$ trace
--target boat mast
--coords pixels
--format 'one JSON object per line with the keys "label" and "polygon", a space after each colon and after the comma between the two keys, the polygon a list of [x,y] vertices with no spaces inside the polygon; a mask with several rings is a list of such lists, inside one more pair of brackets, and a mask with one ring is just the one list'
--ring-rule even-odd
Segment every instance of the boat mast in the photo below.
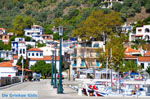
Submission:
{"label": "boat mast", "polygon": [[112,47],[110,51],[111,57],[110,56],[111,59],[111,88],[112,86]]}

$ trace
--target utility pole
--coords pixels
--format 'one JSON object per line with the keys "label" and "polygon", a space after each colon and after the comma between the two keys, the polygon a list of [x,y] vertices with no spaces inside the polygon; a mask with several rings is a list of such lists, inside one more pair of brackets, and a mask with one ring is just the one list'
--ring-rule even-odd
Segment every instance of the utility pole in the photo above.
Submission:
{"label": "utility pole", "polygon": [[51,77],[51,85],[54,85],[53,78],[53,71],[54,73],[53,69],[54,71],[53,66],[54,68],[53,61],[53,50],[52,53],[52,57],[51,55],[52,59],[52,64]]}
{"label": "utility pole", "polygon": [[112,74],[113,76],[112,71],[112,47],[110,51],[111,55],[111,88],[112,86]]}
{"label": "utility pole", "polygon": [[107,59],[106,68],[106,87],[108,85],[107,82],[108,78],[107,80],[108,76],[107,78],[108,68],[108,57],[107,55]]}
{"label": "utility pole", "polygon": [[53,88],[57,88],[57,84],[56,71],[56,62],[57,58],[56,57],[57,57],[56,53],[57,43],[55,43],[55,63],[54,74],[54,84]]}
{"label": "utility pole", "polygon": [[22,56],[22,77],[21,81],[23,84],[23,78],[24,80],[23,74],[24,76],[23,72],[24,74],[24,58]]}
{"label": "utility pole", "polygon": [[59,83],[57,91],[58,94],[63,94],[63,90],[62,81],[62,41],[63,31],[63,27],[59,26],[59,30],[60,40],[60,44],[59,57]]}

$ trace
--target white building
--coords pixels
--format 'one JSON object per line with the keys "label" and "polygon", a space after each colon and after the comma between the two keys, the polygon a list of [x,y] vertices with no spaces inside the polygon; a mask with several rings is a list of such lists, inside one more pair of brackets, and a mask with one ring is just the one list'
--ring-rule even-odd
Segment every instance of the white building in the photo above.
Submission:
{"label": "white building", "polygon": [[[122,4],[124,0],[105,0],[101,1],[105,4],[102,5],[102,8],[112,8],[112,6],[114,2],[118,2]],[[107,7],[106,5],[107,2]]]}
{"label": "white building", "polygon": [[[43,56],[43,51],[41,49],[35,48],[31,48],[30,50],[29,48],[27,55],[29,59],[29,67],[30,69],[31,65],[33,65],[38,61],[43,60],[47,63],[52,63],[52,56]],[[56,67],[58,71],[59,69],[59,58],[57,55],[56,60]],[[54,52],[53,50],[53,54],[54,56]],[[54,59],[55,61],[55,58]]]}
{"label": "white building", "polygon": [[122,26],[121,27],[122,33],[128,33],[132,31],[133,30],[133,26],[130,25],[126,23]]}
{"label": "white building", "polygon": [[133,49],[129,47],[128,46],[125,50],[125,54],[127,55],[136,56],[140,56],[142,54],[140,50]]}
{"label": "white building", "polygon": [[137,65],[138,64],[140,66],[142,66],[142,70],[146,70],[150,65],[150,57],[138,57]]}
{"label": "white building", "polygon": [[6,34],[6,30],[4,28],[0,28],[0,35],[2,35]]}
{"label": "white building", "polygon": [[4,62],[0,63],[0,77],[15,77],[16,75],[17,70],[15,66],[13,66],[13,64],[9,62]]}
{"label": "white building", "polygon": [[25,32],[25,36],[28,36],[32,38],[36,41],[41,41],[42,39],[41,35],[43,35],[43,28],[41,26],[37,25],[34,25],[30,28],[32,29],[24,29]]}
{"label": "white building", "polygon": [[26,58],[26,50],[25,39],[23,38],[16,38],[14,39],[16,40],[11,42],[11,46],[13,54],[17,54],[18,56],[19,59],[21,57],[19,56],[23,56],[25,60]]}
{"label": "white building", "polygon": [[19,58],[18,55],[14,55],[13,58],[13,65],[15,66],[16,65]]}
{"label": "white building", "polygon": [[136,33],[130,33],[129,37],[129,41],[135,41],[137,39],[142,39],[148,41],[146,40],[150,40],[150,25],[145,25],[142,27],[137,27],[136,29]]}
{"label": "white building", "polygon": [[[54,54],[53,50],[54,52],[55,50],[55,48],[52,46],[46,46],[44,47],[40,47],[39,50],[40,48],[43,52],[43,56],[50,56]],[[56,48],[56,55],[57,57],[59,54],[59,50],[60,49]]]}
{"label": "white building", "polygon": [[45,34],[41,35],[41,36],[43,43],[45,43],[53,41],[53,35]]}
{"label": "white building", "polygon": [[3,58],[5,60],[12,60],[13,59],[13,55],[12,51],[10,51],[0,50],[0,58]]}
{"label": "white building", "polygon": [[101,49],[102,49],[102,52],[105,52],[105,46],[103,41],[93,41],[89,44],[85,44],[81,42],[76,44],[70,47],[75,50],[71,53],[71,61],[70,70],[72,75],[76,72],[83,69],[88,67],[89,68],[101,68],[102,64],[99,59],[99,53],[97,51]]}

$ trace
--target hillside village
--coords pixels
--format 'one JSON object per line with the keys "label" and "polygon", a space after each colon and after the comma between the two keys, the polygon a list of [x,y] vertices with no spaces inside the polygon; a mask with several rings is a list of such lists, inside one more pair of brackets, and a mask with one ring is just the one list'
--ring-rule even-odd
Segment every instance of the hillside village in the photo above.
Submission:
{"label": "hillside village", "polygon": [[[25,59],[25,63],[28,59],[28,64],[25,64],[25,69],[30,70],[32,65],[33,65],[38,61],[42,60],[46,62],[47,63],[52,63],[52,54],[53,56],[56,50],[56,58],[57,70],[59,70],[59,41],[57,40],[53,40],[53,35],[49,35],[45,34],[42,27],[38,25],[34,25],[29,29],[24,29],[25,33],[25,37],[26,36],[32,37],[30,41],[26,41],[25,38],[17,37],[12,41],[11,42],[11,50],[0,50],[0,58],[4,60],[6,62],[1,62],[1,67],[6,66],[6,64],[10,64],[10,67],[16,67],[16,69],[14,68],[16,71],[18,66],[17,63],[21,57],[22,58]],[[66,57],[67,54],[69,54],[70,66],[72,69],[70,70],[74,70],[76,71],[79,67],[80,69],[85,68],[92,68],[96,66],[96,68],[103,68],[101,67],[102,65],[101,60],[99,60],[99,52],[96,51],[101,47],[104,53],[106,50],[105,45],[105,41],[98,41],[92,40],[88,45],[84,45],[84,42],[80,41],[78,41],[72,38],[68,38],[68,40],[63,40],[63,57]],[[149,48],[142,48],[142,46],[137,48],[132,48],[132,42],[136,41],[137,40],[143,40],[147,41],[150,40],[150,33],[149,35],[150,29],[150,25],[144,25],[141,27],[137,27],[136,29],[136,33],[132,32],[133,27],[124,25],[123,27],[122,25],[122,33],[126,34],[126,33],[130,32],[129,33],[128,45],[124,44],[124,55],[123,59],[126,61],[132,61],[134,60],[136,62],[137,66],[142,66],[141,70],[142,70],[146,71],[148,68],[150,64],[150,53],[148,49]],[[8,44],[9,41],[12,36],[14,36],[14,33],[6,33],[5,29],[1,27],[1,40],[4,44]],[[39,48],[36,42],[42,43],[46,44],[44,46],[40,47]],[[7,68],[6,70],[3,75],[5,76],[7,75],[11,75],[11,74],[8,73]],[[55,44],[55,42],[57,44],[58,44],[56,49]],[[67,61],[68,63],[68,60],[64,60],[64,62]],[[69,66],[66,66],[66,71],[68,67]],[[17,75],[12,74],[13,75],[15,76]],[[57,31],[57,29],[54,30]]]}

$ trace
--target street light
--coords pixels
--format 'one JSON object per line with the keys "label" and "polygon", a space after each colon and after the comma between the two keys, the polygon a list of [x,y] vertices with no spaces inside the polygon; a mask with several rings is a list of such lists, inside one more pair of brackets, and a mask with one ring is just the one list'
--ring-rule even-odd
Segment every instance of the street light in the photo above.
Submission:
{"label": "street light", "polygon": [[54,74],[54,84],[53,88],[57,88],[57,84],[56,71],[56,58],[57,60],[56,56],[56,52],[57,44],[59,43],[55,42],[57,43],[54,43],[55,51],[55,61]]}
{"label": "street light", "polygon": [[59,57],[59,82],[57,92],[58,94],[62,94],[63,93],[62,82],[62,60],[61,62],[62,56],[62,41],[63,31],[63,27],[61,26],[59,26],[59,32],[60,40],[60,44]]}
{"label": "street light", "polygon": [[68,59],[69,71],[69,82],[70,80],[70,56]]}
{"label": "street light", "polygon": [[24,74],[24,59],[22,55],[22,77],[21,81],[23,84]]}
{"label": "street light", "polygon": [[52,56],[51,54],[52,60],[52,65],[51,78],[51,85],[54,85],[53,78],[53,50],[52,52]]}

